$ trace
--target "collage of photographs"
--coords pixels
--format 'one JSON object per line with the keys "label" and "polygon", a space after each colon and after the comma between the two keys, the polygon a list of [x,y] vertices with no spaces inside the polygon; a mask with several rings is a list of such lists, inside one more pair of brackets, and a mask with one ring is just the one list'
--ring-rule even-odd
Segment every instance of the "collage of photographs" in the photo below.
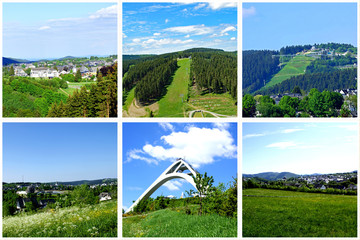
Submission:
{"label": "collage of photographs", "polygon": [[331,1],[251,0],[234,1],[228,0],[189,1],[111,0],[106,1],[86,0],[44,0],[24,1],[0,0],[0,20],[2,67],[0,140],[2,181],[0,238],[16,238],[86,238],[123,239],[139,237],[156,239],[171,238],[211,239],[300,238],[360,238],[357,191],[359,160],[358,76],[360,0]]}

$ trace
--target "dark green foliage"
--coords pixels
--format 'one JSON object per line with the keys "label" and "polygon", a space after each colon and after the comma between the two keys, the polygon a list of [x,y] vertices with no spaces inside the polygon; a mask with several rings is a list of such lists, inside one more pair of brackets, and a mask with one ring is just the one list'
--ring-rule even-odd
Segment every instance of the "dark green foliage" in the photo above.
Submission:
{"label": "dark green foliage", "polygon": [[256,102],[253,96],[249,94],[246,94],[243,98],[242,105],[243,103],[243,109],[242,111],[243,117],[253,117],[255,116],[256,108]]}
{"label": "dark green foliage", "polygon": [[278,55],[279,51],[258,51],[253,50],[249,51],[243,51],[243,93],[252,93],[258,90],[266,84],[272,77],[275,74],[280,70],[279,63],[279,58],[273,58],[272,55]]}
{"label": "dark green foliage", "polygon": [[344,89],[355,87],[357,86],[357,68],[351,69],[337,70],[332,72],[326,73],[322,73],[306,74],[293,77],[280,83],[276,85],[257,92],[257,94],[266,95],[276,94],[280,93],[291,92],[296,86],[300,87],[303,91],[309,92],[312,88],[316,88],[320,91],[328,90],[331,91],[338,89]]}
{"label": "dark green foliage", "polygon": [[295,54],[304,50],[310,50],[312,46],[310,45],[297,45],[295,46],[290,46],[282,47],[280,50],[280,55],[286,55]]}
{"label": "dark green foliage", "polygon": [[353,57],[349,56],[335,56],[334,59],[326,58],[328,59],[318,59],[312,62],[308,65],[306,69],[306,73],[331,72],[336,71],[339,69],[336,67],[339,67],[347,65],[353,65],[357,63],[357,59]]}
{"label": "dark green foliage", "polygon": [[81,80],[81,74],[80,69],[78,69],[75,75],[74,80],[76,82],[80,82]]}
{"label": "dark green foliage", "polygon": [[12,215],[15,213],[16,209],[16,201],[18,197],[18,195],[14,192],[16,191],[3,191],[3,216],[7,216]]}
{"label": "dark green foliage", "polygon": [[200,53],[193,53],[192,57],[190,79],[195,82],[198,89],[201,90],[205,89],[208,93],[222,93],[229,92],[232,97],[236,100],[237,94],[237,59],[236,55],[228,53],[218,52],[204,52]]}

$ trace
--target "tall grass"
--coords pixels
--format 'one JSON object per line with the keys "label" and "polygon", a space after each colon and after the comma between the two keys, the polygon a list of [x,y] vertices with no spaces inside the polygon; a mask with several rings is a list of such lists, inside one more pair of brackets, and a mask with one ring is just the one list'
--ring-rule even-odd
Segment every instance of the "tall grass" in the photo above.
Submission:
{"label": "tall grass", "polygon": [[291,192],[278,190],[256,189],[243,190],[243,236],[246,237],[356,237],[357,233],[357,196],[320,194],[297,192]]}
{"label": "tall grass", "polygon": [[181,209],[174,210],[164,209],[144,215],[134,216],[123,218],[123,237],[237,237],[237,222],[236,218],[229,218],[220,216],[215,214],[213,215],[204,215],[200,216],[196,215],[187,215],[183,213]]}
{"label": "tall grass", "polygon": [[74,206],[75,207],[61,208],[56,210],[52,209],[48,211],[31,215],[23,213],[22,214],[3,218],[3,237],[117,237],[117,201],[108,201],[93,205],[89,205],[84,207]]}

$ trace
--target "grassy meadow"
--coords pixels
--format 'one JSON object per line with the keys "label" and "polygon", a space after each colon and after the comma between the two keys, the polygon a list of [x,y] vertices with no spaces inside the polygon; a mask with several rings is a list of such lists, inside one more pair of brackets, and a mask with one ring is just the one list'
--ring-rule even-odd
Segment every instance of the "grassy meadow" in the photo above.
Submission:
{"label": "grassy meadow", "polygon": [[159,101],[159,111],[156,117],[184,117],[184,111],[183,106],[186,101],[188,93],[189,78],[190,72],[190,66],[191,60],[187,58],[183,59],[178,59],[177,63],[179,67],[176,71],[171,84],[168,86],[166,95]]}
{"label": "grassy meadow", "polygon": [[3,218],[3,237],[117,237],[117,201],[111,200],[110,201],[102,202],[98,204],[81,207],[77,206],[57,209],[50,209],[46,211],[33,214],[23,213],[20,215],[12,216]]}
{"label": "grassy meadow", "polygon": [[265,88],[270,87],[275,85],[294,76],[300,75],[304,74],[307,67],[311,62],[315,60],[315,58],[300,55],[292,58],[278,73],[274,75],[270,81],[263,87]]}
{"label": "grassy meadow", "polygon": [[263,189],[247,189],[243,191],[243,237],[357,237],[357,196],[321,194]]}
{"label": "grassy meadow", "polygon": [[215,214],[213,215],[205,215],[201,216],[197,215],[186,215],[183,208],[170,209],[168,208],[142,215],[136,215],[123,218],[123,237],[237,237],[237,222],[236,218],[229,218],[220,216]]}

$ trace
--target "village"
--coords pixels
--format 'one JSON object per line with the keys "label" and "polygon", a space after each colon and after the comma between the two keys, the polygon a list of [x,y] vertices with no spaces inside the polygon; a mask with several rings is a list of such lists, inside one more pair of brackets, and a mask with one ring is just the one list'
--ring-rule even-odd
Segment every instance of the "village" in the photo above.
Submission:
{"label": "village", "polygon": [[[19,212],[26,210],[27,203],[31,203],[31,205],[38,209],[44,208],[49,204],[55,204],[57,200],[65,197],[70,194],[74,189],[80,185],[75,182],[65,183],[25,183],[4,183],[3,188],[4,194],[11,192],[16,194],[16,210]],[[97,194],[99,202],[113,199],[109,190],[117,187],[117,179],[104,179],[100,181],[89,181],[91,184],[87,184],[89,191],[100,192]]]}
{"label": "village", "polygon": [[255,181],[261,187],[276,185],[286,187],[305,188],[324,190],[328,189],[349,190],[357,190],[357,171],[352,171],[354,172],[343,173],[323,174],[319,174],[303,175],[295,177],[287,177],[285,176],[281,179],[275,180],[273,181],[259,178],[247,177],[243,177],[243,181],[247,182],[251,181]]}
{"label": "village", "polygon": [[13,68],[15,76],[37,78],[43,78],[47,79],[58,78],[62,78],[63,75],[71,74],[75,75],[79,71],[83,80],[91,80],[96,81],[96,77],[97,71],[101,68],[105,66],[110,66],[117,62],[117,55],[111,55],[113,56],[98,58],[100,57],[80,58],[73,58],[71,57],[58,60],[47,60],[35,62],[20,63],[16,63],[8,65],[9,72],[11,68]]}

